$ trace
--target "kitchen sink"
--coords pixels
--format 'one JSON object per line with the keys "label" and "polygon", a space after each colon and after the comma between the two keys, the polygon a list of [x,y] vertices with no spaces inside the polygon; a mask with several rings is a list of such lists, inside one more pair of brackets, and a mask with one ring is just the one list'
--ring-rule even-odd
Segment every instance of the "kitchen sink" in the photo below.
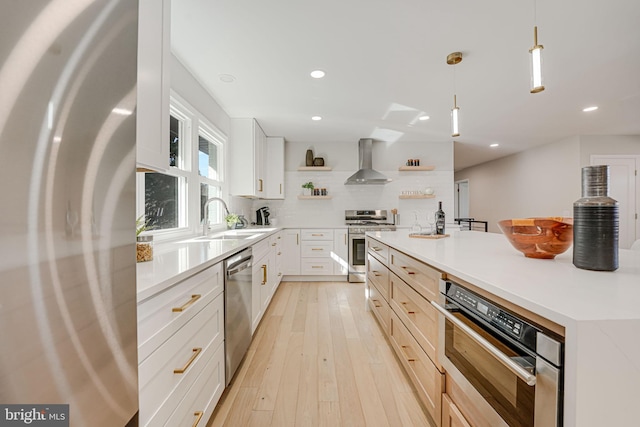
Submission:
{"label": "kitchen sink", "polygon": [[267,232],[275,230],[275,228],[263,228],[259,229],[235,229],[204,236],[196,237],[183,242],[201,242],[212,241],[235,240],[246,240],[258,238]]}

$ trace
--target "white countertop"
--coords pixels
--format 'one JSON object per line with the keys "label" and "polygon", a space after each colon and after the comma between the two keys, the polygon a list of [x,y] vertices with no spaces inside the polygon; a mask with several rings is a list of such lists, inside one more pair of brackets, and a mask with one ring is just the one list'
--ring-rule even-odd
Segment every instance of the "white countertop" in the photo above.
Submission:
{"label": "white countertop", "polygon": [[[169,242],[155,243],[153,261],[137,263],[137,298],[139,302],[188,277],[266,238],[280,230],[282,228],[271,227],[255,239],[223,240],[211,240],[207,241],[197,240],[198,236]],[[260,232],[259,226],[255,231]]]}
{"label": "white countertop", "polygon": [[429,239],[409,238],[406,231],[374,232],[367,234],[391,246],[439,269],[456,276],[562,325],[575,321],[640,319],[640,251],[619,250],[619,269],[613,272],[599,272],[580,269],[573,266],[571,249],[551,260],[526,258],[522,253],[513,248],[506,238],[501,234],[470,231],[453,233],[451,237],[434,240]]}

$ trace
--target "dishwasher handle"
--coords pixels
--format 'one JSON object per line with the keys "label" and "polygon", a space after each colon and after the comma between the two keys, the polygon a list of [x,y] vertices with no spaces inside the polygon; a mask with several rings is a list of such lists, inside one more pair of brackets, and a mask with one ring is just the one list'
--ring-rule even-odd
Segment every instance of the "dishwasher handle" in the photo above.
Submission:
{"label": "dishwasher handle", "polygon": [[233,263],[227,266],[227,277],[238,273],[252,266],[252,255],[242,258],[236,262]]}

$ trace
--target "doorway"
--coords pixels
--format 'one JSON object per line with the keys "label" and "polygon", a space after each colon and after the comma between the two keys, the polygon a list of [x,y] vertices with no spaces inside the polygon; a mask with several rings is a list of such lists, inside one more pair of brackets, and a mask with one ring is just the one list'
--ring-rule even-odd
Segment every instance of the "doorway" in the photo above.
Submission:
{"label": "doorway", "polygon": [[468,178],[464,180],[456,181],[454,184],[455,188],[454,201],[454,218],[470,218],[469,209],[469,183]]}
{"label": "doorway", "polygon": [[591,165],[609,165],[610,178],[609,191],[609,196],[619,202],[619,247],[625,249],[629,248],[634,241],[638,238],[638,218],[637,216],[640,187],[638,184],[637,169],[640,162],[640,156],[626,155],[591,155]]}

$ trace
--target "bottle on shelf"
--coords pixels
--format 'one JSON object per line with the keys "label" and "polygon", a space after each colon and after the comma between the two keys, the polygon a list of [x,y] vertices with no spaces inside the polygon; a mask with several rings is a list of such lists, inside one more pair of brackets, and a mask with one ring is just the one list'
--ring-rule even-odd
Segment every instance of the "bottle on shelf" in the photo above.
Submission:
{"label": "bottle on shelf", "polygon": [[439,205],[438,210],[437,210],[435,215],[436,219],[436,234],[439,235],[444,235],[445,233],[445,214],[443,210],[442,209],[442,201],[439,201]]}

